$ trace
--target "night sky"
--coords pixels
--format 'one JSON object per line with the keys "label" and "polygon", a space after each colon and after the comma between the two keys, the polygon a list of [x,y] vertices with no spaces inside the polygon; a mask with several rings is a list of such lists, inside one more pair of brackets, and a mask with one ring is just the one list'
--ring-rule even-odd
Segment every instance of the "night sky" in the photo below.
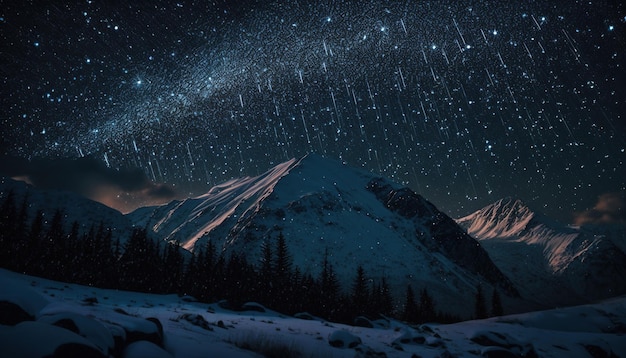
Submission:
{"label": "night sky", "polygon": [[[229,178],[260,174],[275,164],[313,152],[370,170],[408,185],[453,217],[463,216],[503,197],[516,197],[553,218],[569,223],[607,205],[622,212],[626,187],[626,7],[618,1],[310,1],[257,2],[213,1],[93,1],[60,5],[61,1],[0,1],[1,150],[4,172],[36,183],[35,176],[63,177],[89,171],[92,178],[100,172],[110,175],[88,182],[117,189],[99,191],[99,198],[123,211],[152,201],[140,197],[152,190],[169,193],[161,199],[198,195]],[[138,178],[139,186],[123,186],[128,177]]]}

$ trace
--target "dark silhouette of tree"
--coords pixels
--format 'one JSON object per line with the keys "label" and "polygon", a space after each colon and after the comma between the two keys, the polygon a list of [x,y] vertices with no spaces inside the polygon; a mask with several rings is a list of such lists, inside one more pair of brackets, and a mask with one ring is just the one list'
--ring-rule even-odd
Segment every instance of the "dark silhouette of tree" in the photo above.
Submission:
{"label": "dark silhouette of tree", "polygon": [[380,300],[378,306],[378,313],[380,313],[389,316],[393,314],[393,298],[391,294],[389,286],[385,277],[383,277],[380,284],[379,289],[379,294]]}
{"label": "dark silhouette of tree", "polygon": [[352,302],[352,310],[354,316],[361,315],[369,313],[368,298],[369,300],[370,294],[368,288],[368,281],[363,268],[360,264],[357,268],[356,276],[353,282],[351,298]]}
{"label": "dark silhouette of tree", "polygon": [[273,301],[274,285],[274,266],[273,253],[269,239],[262,243],[261,250],[261,264],[259,272],[260,287],[259,298],[262,303],[269,306]]}
{"label": "dark silhouette of tree", "polygon": [[75,258],[81,255],[78,249],[79,231],[79,223],[76,221],[74,221],[66,238],[65,243],[65,247],[64,251],[59,259],[63,262],[63,265],[60,267],[63,280],[75,280],[75,273],[81,269],[76,264]]}
{"label": "dark silhouette of tree", "polygon": [[222,286],[225,296],[231,305],[236,308],[239,307],[251,298],[250,296],[252,291],[250,286],[254,284],[251,279],[247,261],[245,257],[235,252],[229,258],[226,263],[224,278],[224,282]]}
{"label": "dark silhouette of tree", "polygon": [[165,274],[163,278],[163,286],[165,292],[175,292],[179,293],[182,292],[184,261],[179,242],[166,245],[163,256],[163,262],[165,270]]}
{"label": "dark silhouette of tree", "polygon": [[505,313],[503,313],[503,308],[500,296],[498,291],[494,288],[491,301],[492,305],[492,316],[501,316]]}
{"label": "dark silhouette of tree", "polygon": [[332,265],[328,259],[328,249],[326,249],[322,265],[322,271],[319,278],[320,285],[319,300],[317,304],[319,307],[316,314],[326,318],[331,319],[335,316],[335,312],[337,309],[337,302],[340,296],[340,285]]}
{"label": "dark silhouette of tree", "polygon": [[426,288],[423,288],[420,293],[419,312],[419,322],[434,322],[437,318],[437,314],[435,309],[435,305],[434,301],[432,297],[428,292]]}
{"label": "dark silhouette of tree", "polygon": [[276,295],[275,299],[278,304],[287,304],[286,299],[289,299],[291,286],[290,283],[292,272],[292,258],[289,252],[284,235],[280,231],[276,246],[276,255],[274,265],[274,271],[275,279],[274,277]]}
{"label": "dark silhouette of tree", "polygon": [[56,268],[53,270],[46,270],[50,278],[59,280],[64,278],[62,275],[66,261],[65,255],[68,249],[65,235],[63,227],[64,219],[64,215],[61,210],[56,210],[49,224],[48,229],[41,244],[42,246],[42,256],[40,259],[43,265]]}
{"label": "dark silhouette of tree", "polygon": [[128,290],[154,292],[157,288],[155,282],[159,271],[158,252],[155,246],[149,239],[145,230],[136,228],[124,246],[124,252],[120,258],[119,263],[119,278],[120,288]]}
{"label": "dark silhouette of tree", "polygon": [[479,284],[477,287],[477,291],[475,297],[475,318],[478,319],[482,319],[487,318],[488,314],[486,306],[485,297],[483,292],[482,285]]}
{"label": "dark silhouette of tree", "polygon": [[195,283],[196,283],[200,276],[200,271],[198,268],[196,256],[194,253],[190,258],[186,265],[184,272],[183,292],[188,295],[190,295],[198,299],[201,299],[200,294],[198,287]]}
{"label": "dark silhouette of tree", "polygon": [[210,299],[216,299],[215,292],[217,288],[215,281],[215,268],[217,261],[217,249],[213,241],[209,240],[207,242],[204,258],[204,262],[201,268],[205,271],[204,276],[204,280],[208,290],[207,295]]}
{"label": "dark silhouette of tree", "polygon": [[405,299],[404,310],[402,314],[402,319],[408,322],[417,322],[419,313],[418,312],[418,306],[415,299],[415,295],[413,290],[410,284],[407,287],[406,295]]}
{"label": "dark silhouette of tree", "polygon": [[44,219],[42,210],[38,210],[31,224],[30,230],[28,235],[26,247],[22,252],[26,270],[29,274],[40,275],[44,272],[41,267],[42,248],[41,244],[44,232]]}
{"label": "dark silhouette of tree", "polygon": [[18,240],[18,233],[16,229],[15,224],[18,214],[15,202],[15,194],[13,190],[10,190],[7,194],[0,208],[0,265],[9,269],[13,268],[13,262],[16,249],[16,240]]}
{"label": "dark silhouette of tree", "polygon": [[291,289],[289,303],[289,310],[292,314],[304,311],[305,309],[303,299],[306,292],[302,287],[302,283],[303,277],[300,269],[297,265],[293,271],[290,284]]}

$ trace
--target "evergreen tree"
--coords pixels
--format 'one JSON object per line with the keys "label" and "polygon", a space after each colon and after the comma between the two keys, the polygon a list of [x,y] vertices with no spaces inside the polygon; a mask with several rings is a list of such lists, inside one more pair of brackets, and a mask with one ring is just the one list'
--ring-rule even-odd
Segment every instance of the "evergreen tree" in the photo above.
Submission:
{"label": "evergreen tree", "polygon": [[14,228],[16,234],[22,236],[20,237],[25,237],[27,233],[28,207],[29,209],[28,194],[25,194],[23,199],[22,204],[18,212],[17,220],[16,220]]}
{"label": "evergreen tree", "polygon": [[378,312],[388,316],[393,314],[394,309],[393,308],[393,300],[388,283],[384,276],[381,281],[380,288],[380,304]]}
{"label": "evergreen tree", "polygon": [[15,194],[13,190],[10,190],[7,194],[3,203],[0,207],[0,265],[7,268],[12,268],[11,262],[13,261],[15,247],[15,243],[21,241],[15,228],[15,222],[18,215],[17,208],[15,204]]}
{"label": "evergreen tree", "polygon": [[217,249],[213,241],[208,239],[205,251],[204,262],[202,266],[203,271],[203,278],[205,285],[207,289],[206,295],[208,300],[213,300],[217,299],[216,293],[219,289],[216,285],[216,278],[215,273],[217,262]]}
{"label": "evergreen tree", "polygon": [[40,265],[41,261],[42,249],[41,245],[44,229],[44,219],[42,210],[38,210],[31,224],[31,226],[27,241],[26,247],[23,251],[25,265],[24,266],[26,273],[33,275],[40,275],[43,271]]}
{"label": "evergreen tree", "polygon": [[304,296],[306,293],[302,286],[302,274],[300,269],[297,265],[293,271],[290,285],[292,289],[289,302],[290,313],[294,314],[305,310],[303,303]]}
{"label": "evergreen tree", "polygon": [[277,240],[276,253],[276,258],[274,268],[277,283],[281,285],[287,285],[292,272],[292,258],[288,250],[284,235],[281,231]]}
{"label": "evergreen tree", "polygon": [[337,310],[337,302],[340,296],[340,285],[332,265],[328,259],[328,249],[326,249],[322,266],[322,271],[319,280],[320,285],[319,298],[315,304],[317,308],[315,313],[328,319],[333,319],[335,315],[335,311]]}
{"label": "evergreen tree", "polygon": [[482,285],[479,284],[477,287],[477,290],[475,298],[475,318],[478,319],[482,319],[487,318],[488,315],[486,306],[485,299],[483,292]]}
{"label": "evergreen tree", "polygon": [[262,243],[261,250],[261,266],[259,272],[260,288],[259,297],[262,303],[269,306],[273,304],[274,282],[274,278],[273,253],[269,239]]}
{"label": "evergreen tree", "polygon": [[7,267],[21,271],[24,270],[24,260],[27,258],[25,254],[27,251],[26,247],[28,243],[26,238],[29,236],[28,219],[28,211],[29,205],[28,198],[28,194],[25,194],[22,200],[22,205],[21,205],[14,223],[8,227],[9,230],[6,234],[9,241],[8,244],[14,254],[10,254],[8,258]]}
{"label": "evergreen tree", "polygon": [[275,294],[274,301],[277,307],[289,307],[293,288],[291,285],[292,267],[292,258],[289,252],[284,235],[280,231],[276,246],[276,254],[274,266],[275,278]]}
{"label": "evergreen tree", "polygon": [[145,291],[150,292],[157,291],[158,286],[156,281],[159,277],[159,253],[156,244],[150,242],[146,230],[140,229],[135,229],[126,243],[124,251],[119,261],[120,274],[119,279],[120,285],[122,289],[137,291]]}
{"label": "evergreen tree", "polygon": [[402,316],[402,320],[409,322],[414,322],[414,323],[418,321],[418,308],[417,304],[415,300],[415,295],[413,290],[410,284],[407,287],[405,302],[404,309]]}
{"label": "evergreen tree", "polygon": [[435,320],[437,315],[436,313],[434,301],[432,297],[428,292],[426,288],[423,288],[420,294],[419,313],[419,322],[431,322]]}
{"label": "evergreen tree", "polygon": [[79,223],[75,220],[72,225],[65,241],[65,250],[61,258],[60,258],[64,263],[61,274],[62,274],[65,280],[75,280],[75,272],[79,271],[80,267],[76,265],[75,257],[82,254],[78,251],[79,229]]}
{"label": "evergreen tree", "polygon": [[368,288],[368,281],[363,268],[360,264],[357,268],[357,272],[352,287],[352,293],[351,297],[352,303],[352,312],[354,316],[365,314],[369,314],[368,305],[368,300],[370,296]]}
{"label": "evergreen tree", "polygon": [[502,316],[503,314],[503,308],[500,296],[498,291],[494,288],[492,296],[492,308],[491,313],[492,311],[492,316]]}
{"label": "evergreen tree", "polygon": [[187,294],[192,296],[200,300],[198,293],[197,287],[195,283],[197,278],[199,275],[199,271],[197,267],[196,260],[196,255],[193,253],[187,264],[185,268],[184,275],[183,291]]}
{"label": "evergreen tree", "polygon": [[47,231],[44,237],[42,244],[43,251],[40,260],[42,264],[48,266],[44,271],[47,277],[54,279],[62,279],[63,268],[66,264],[65,260],[65,254],[67,249],[66,244],[66,239],[63,227],[63,214],[61,210],[56,210],[51,220]]}
{"label": "evergreen tree", "polygon": [[179,294],[182,290],[183,273],[184,265],[184,260],[180,250],[180,244],[176,241],[175,243],[166,245],[164,252],[164,265],[165,269],[164,284],[164,288],[166,292],[170,293],[174,292]]}
{"label": "evergreen tree", "polygon": [[300,301],[302,308],[298,311],[307,311],[315,315],[324,316],[320,310],[320,285],[310,273],[304,273],[300,281],[299,290],[301,294],[299,301]]}

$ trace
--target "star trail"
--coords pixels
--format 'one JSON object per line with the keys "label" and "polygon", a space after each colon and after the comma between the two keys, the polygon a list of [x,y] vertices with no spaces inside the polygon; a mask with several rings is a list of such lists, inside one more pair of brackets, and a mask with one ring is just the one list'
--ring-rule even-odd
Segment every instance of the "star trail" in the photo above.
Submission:
{"label": "star trail", "polygon": [[626,10],[614,1],[442,1],[217,2],[158,1],[109,3],[88,1],[63,5],[16,2],[0,9],[2,141],[0,154],[30,158],[65,158],[96,157],[111,168],[139,167],[154,182],[171,184],[187,195],[197,195],[230,178],[258,174],[283,161],[312,152],[387,176],[414,189],[452,216],[461,216],[505,196],[517,197],[554,218],[570,223],[574,214],[592,208],[601,195],[626,192],[624,164],[626,145],[626,47]]}

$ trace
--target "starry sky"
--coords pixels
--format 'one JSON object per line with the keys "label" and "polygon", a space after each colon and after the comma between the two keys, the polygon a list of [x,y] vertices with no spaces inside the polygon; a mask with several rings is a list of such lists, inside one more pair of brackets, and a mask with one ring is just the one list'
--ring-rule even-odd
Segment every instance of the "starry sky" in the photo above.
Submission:
{"label": "starry sky", "polygon": [[626,7],[618,1],[245,1],[87,1],[77,2],[2,1],[0,8],[0,127],[0,170],[36,183],[35,177],[58,177],[57,184],[73,185],[62,177],[89,173],[91,185],[116,189],[98,191],[100,200],[121,210],[178,197],[203,194],[212,186],[232,178],[260,174],[277,163],[312,152],[378,173],[410,187],[453,217],[461,217],[503,197],[516,197],[553,218],[570,223],[611,201],[622,213],[626,183],[624,165],[626,145]]}

